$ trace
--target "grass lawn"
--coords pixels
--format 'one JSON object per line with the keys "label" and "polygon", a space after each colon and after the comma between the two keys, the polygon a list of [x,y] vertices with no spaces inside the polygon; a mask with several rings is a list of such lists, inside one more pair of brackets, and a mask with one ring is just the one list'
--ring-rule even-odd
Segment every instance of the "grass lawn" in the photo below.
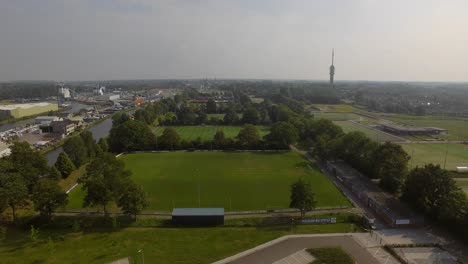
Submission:
{"label": "grass lawn", "polygon": [[344,132],[349,133],[347,132],[358,131],[362,132],[365,134],[371,139],[375,141],[382,142],[388,141],[395,142],[402,141],[400,138],[389,134],[384,133],[378,130],[374,130],[361,125],[356,124],[352,122],[346,121],[334,121],[335,124],[340,126],[343,130]]}
{"label": "grass lawn", "polygon": [[324,264],[322,263],[331,264],[353,264],[355,263],[353,259],[342,249],[339,247],[331,247],[329,248],[311,248],[307,250],[311,255],[315,257],[315,260],[310,264]]}
{"label": "grass lawn", "polygon": [[457,185],[461,187],[468,187],[468,180],[457,180]]}
{"label": "grass lawn", "polygon": [[[348,223],[339,223],[331,225],[308,225],[296,226],[291,233],[290,226],[254,227],[229,226],[221,227],[182,228],[168,227],[129,227],[117,230],[108,228],[88,228],[83,232],[74,233],[71,228],[53,229],[40,229],[40,236],[38,242],[32,242],[29,237],[29,230],[13,228],[8,229],[6,240],[0,243],[0,262],[6,264],[37,263],[71,263],[108,263],[114,260],[130,256],[137,264],[142,262],[141,254],[137,253],[142,248],[144,255],[145,263],[210,263],[238,253],[281,236],[293,233],[339,233],[352,231],[355,225]],[[53,248],[48,245],[49,236],[53,242]]]}
{"label": "grass lawn", "polygon": [[[300,177],[311,183],[319,207],[328,206],[351,206],[349,202],[329,180],[316,168],[311,169],[306,161],[298,154],[294,152],[282,153],[259,153],[203,152],[171,152],[169,153],[144,153],[124,155],[119,157],[133,173],[133,178],[136,183],[141,185],[149,198],[150,205],[149,210],[162,211],[170,211],[175,207],[198,207],[200,202],[201,207],[223,207],[228,211],[261,210],[289,207],[290,185]],[[78,187],[70,193],[68,209],[81,209],[81,200],[84,192]]]}
{"label": "grass lawn", "polygon": [[334,121],[338,121],[355,120],[365,120],[366,118],[362,116],[354,114],[355,113],[348,113],[342,112],[344,113],[329,112],[331,113],[323,112],[312,112],[312,113],[316,119],[326,119]]}
{"label": "grass lawn", "polygon": [[[179,134],[183,138],[189,140],[194,140],[199,137],[203,140],[212,140],[215,134],[218,130],[222,130],[224,133],[226,138],[233,138],[237,136],[239,132],[242,128],[241,126],[217,126],[208,125],[204,126],[172,126]],[[262,126],[257,126],[258,131],[262,137],[269,133],[269,128]],[[165,127],[158,127],[155,132],[158,136],[162,135]]]}
{"label": "grass lawn", "polygon": [[402,146],[407,152],[411,156],[413,156],[413,160],[408,161],[414,167],[418,165],[421,166],[428,163],[440,164],[443,168],[445,159],[445,154],[447,153],[446,169],[451,170],[456,170],[457,166],[468,166],[468,146],[461,144],[435,144],[423,143],[421,144],[402,144]]}

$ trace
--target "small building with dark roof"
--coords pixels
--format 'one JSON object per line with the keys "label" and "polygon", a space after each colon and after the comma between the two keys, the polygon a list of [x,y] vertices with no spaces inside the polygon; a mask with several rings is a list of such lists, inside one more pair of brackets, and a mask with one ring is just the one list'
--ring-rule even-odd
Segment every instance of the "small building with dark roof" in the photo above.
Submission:
{"label": "small building with dark roof", "polygon": [[427,135],[425,136],[434,135],[447,134],[449,130],[445,129],[436,127],[423,127],[411,126],[392,122],[388,121],[377,121],[377,126],[382,130],[389,133],[400,136],[410,136]]}
{"label": "small building with dark roof", "polygon": [[172,223],[176,225],[186,225],[190,226],[197,225],[197,226],[202,225],[224,225],[224,208],[174,208],[172,214]]}

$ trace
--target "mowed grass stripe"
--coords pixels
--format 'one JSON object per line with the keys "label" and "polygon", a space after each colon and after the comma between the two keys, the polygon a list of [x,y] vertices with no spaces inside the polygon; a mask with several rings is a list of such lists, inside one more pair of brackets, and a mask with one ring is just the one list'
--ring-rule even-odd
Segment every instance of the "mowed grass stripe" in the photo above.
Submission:
{"label": "mowed grass stripe", "polygon": [[[226,138],[235,138],[243,127],[239,126],[212,126],[170,126],[175,129],[182,138],[188,140],[195,140],[199,137],[203,141],[212,140],[215,134],[218,130],[222,130],[224,133]],[[262,126],[257,126],[258,131],[262,137],[269,133],[269,128]],[[166,127],[165,126],[156,128],[156,135],[160,136],[163,132]]]}
{"label": "mowed grass stripe", "polygon": [[[218,152],[171,152],[169,153],[142,153],[126,155],[119,157],[133,173],[132,179],[142,187],[147,194],[150,204],[149,210],[162,211],[171,211],[173,207],[198,207],[200,202],[200,207],[223,207],[228,211],[262,210],[289,207],[290,185],[300,177],[311,184],[313,190],[316,195],[317,206],[350,206],[349,202],[323,174],[316,168],[309,168],[306,161],[298,154],[293,152],[283,153],[240,153]],[[76,189],[69,195],[71,205],[79,205],[80,201],[73,201],[74,197],[80,198],[81,189]],[[80,209],[76,208],[68,207],[68,209]]]}

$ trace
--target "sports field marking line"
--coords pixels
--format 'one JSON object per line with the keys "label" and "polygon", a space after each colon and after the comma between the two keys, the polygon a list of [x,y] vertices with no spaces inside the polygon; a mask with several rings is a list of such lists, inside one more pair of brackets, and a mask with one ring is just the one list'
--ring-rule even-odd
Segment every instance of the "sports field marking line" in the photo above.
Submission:
{"label": "sports field marking line", "polygon": [[75,183],[73,186],[66,191],[66,194],[70,193],[75,187],[79,185],[78,183]]}

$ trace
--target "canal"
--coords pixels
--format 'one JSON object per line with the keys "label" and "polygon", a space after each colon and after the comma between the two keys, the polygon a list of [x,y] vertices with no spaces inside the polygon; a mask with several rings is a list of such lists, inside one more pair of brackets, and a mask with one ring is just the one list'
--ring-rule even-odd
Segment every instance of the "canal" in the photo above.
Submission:
{"label": "canal", "polygon": [[[99,139],[107,136],[112,127],[112,118],[109,118],[99,123],[88,129],[92,134],[94,139],[97,141]],[[47,159],[48,163],[49,166],[53,165],[56,161],[58,157],[58,156],[63,150],[62,146],[44,155]]]}

